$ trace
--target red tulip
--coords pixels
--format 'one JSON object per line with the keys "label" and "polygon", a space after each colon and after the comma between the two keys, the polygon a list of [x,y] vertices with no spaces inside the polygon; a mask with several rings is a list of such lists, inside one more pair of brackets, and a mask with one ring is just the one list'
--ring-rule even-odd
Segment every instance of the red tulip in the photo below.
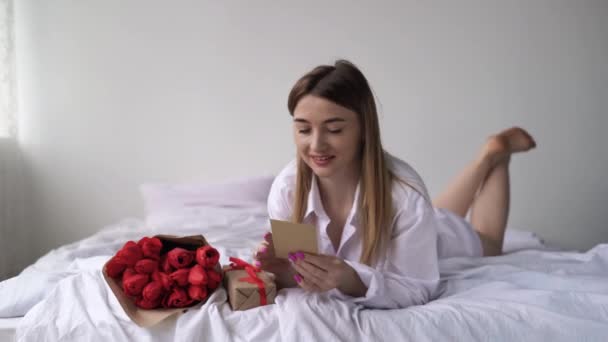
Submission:
{"label": "red tulip", "polygon": [[219,260],[219,252],[214,248],[209,245],[201,247],[196,250],[196,262],[200,265],[205,268],[212,268],[216,266]]}
{"label": "red tulip", "polygon": [[126,264],[120,263],[117,261],[116,257],[112,257],[108,262],[106,265],[106,271],[109,276],[113,278],[117,278],[120,277],[126,268]]}
{"label": "red tulip", "polygon": [[166,254],[160,257],[160,261],[159,268],[163,271],[168,274],[173,272],[175,269],[172,267]]}
{"label": "red tulip", "polygon": [[179,269],[170,274],[170,278],[176,282],[179,286],[184,286],[188,285],[188,278],[190,270],[186,268],[182,268],[184,269]]}
{"label": "red tulip", "polygon": [[169,275],[163,272],[159,271],[155,271],[152,275],[152,277],[153,281],[161,283],[164,289],[168,291],[172,289],[174,285],[173,281]]}
{"label": "red tulip", "polygon": [[191,268],[189,272],[188,281],[190,284],[195,285],[206,285],[208,281],[208,277],[206,271],[201,265],[197,264]]}
{"label": "red tulip", "polygon": [[162,248],[162,241],[155,237],[151,238],[147,237],[142,237],[137,244],[139,245],[142,251],[144,257],[147,257],[151,259],[158,260],[160,259],[160,255]]}
{"label": "red tulip", "polygon": [[164,292],[164,289],[162,283],[157,281],[153,281],[149,283],[143,288],[142,295],[142,296],[145,300],[153,302],[156,301],[160,301]]}
{"label": "red tulip", "polygon": [[126,270],[123,276],[123,289],[126,294],[130,296],[139,296],[142,292],[143,288],[148,284],[149,280],[149,276],[146,274],[139,274],[135,273],[134,275],[126,276]]}
{"label": "red tulip", "polygon": [[115,258],[118,263],[122,263],[128,266],[134,266],[136,262],[143,258],[143,254],[140,247],[136,243],[132,241],[128,241],[116,254]]}
{"label": "red tulip", "polygon": [[182,269],[190,266],[194,258],[194,252],[181,248],[177,247],[170,251],[167,255],[167,259],[168,259],[171,266],[178,269]]}
{"label": "red tulip", "polygon": [[183,289],[175,287],[169,295],[164,298],[163,303],[163,307],[184,307],[189,305],[192,303],[192,299],[190,299],[187,293]]}
{"label": "red tulip", "polygon": [[202,301],[206,299],[208,294],[207,291],[206,287],[202,286],[192,285],[190,285],[188,289],[188,295],[189,295],[191,299],[195,300]]}
{"label": "red tulip", "polygon": [[137,272],[131,267],[127,267],[124,272],[123,275],[123,279],[128,278],[132,276],[137,275]]}
{"label": "red tulip", "polygon": [[158,261],[144,258],[144,259],[139,260],[135,265],[135,269],[138,273],[147,274],[152,273],[157,270],[158,266]]}
{"label": "red tulip", "polygon": [[161,303],[162,297],[154,301],[149,301],[142,297],[143,298],[138,298],[135,303],[136,305],[137,306],[143,309],[155,309],[159,307]]}

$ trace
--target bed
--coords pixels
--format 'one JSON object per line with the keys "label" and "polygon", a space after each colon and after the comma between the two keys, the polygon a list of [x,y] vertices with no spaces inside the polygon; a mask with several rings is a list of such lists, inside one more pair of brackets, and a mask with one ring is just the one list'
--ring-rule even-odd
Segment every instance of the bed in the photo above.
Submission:
{"label": "bed", "polygon": [[125,241],[162,233],[181,235],[203,234],[221,253],[221,262],[227,265],[229,255],[251,260],[251,254],[268,226],[265,199],[271,178],[257,178],[210,186],[142,185],[146,211],[146,218],[128,218],[102,229],[88,238],[52,250],[17,276],[0,283],[0,341],[187,341],[194,340],[227,341],[315,341],[319,340],[366,341],[379,340],[452,341],[608,341],[608,244],[600,244],[584,253],[560,250],[546,245],[534,233],[508,227],[505,244],[505,256],[483,258],[451,258],[440,261],[441,285],[435,300],[425,305],[396,310],[372,310],[317,294],[309,294],[296,288],[279,291],[276,304],[240,312],[233,312],[227,303],[225,290],[216,291],[206,303],[148,329],[138,327],[129,320],[103,280],[100,270],[103,264]]}

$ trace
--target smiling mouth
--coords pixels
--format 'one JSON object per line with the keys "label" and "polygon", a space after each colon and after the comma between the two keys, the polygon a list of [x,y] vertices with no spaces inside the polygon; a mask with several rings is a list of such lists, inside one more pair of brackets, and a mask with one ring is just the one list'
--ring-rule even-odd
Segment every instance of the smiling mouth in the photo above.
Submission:
{"label": "smiling mouth", "polygon": [[324,162],[334,158],[336,156],[331,155],[328,155],[324,156],[311,156],[311,158],[315,161]]}
{"label": "smiling mouth", "polygon": [[326,155],[322,156],[310,156],[314,165],[319,168],[324,168],[329,166],[332,162],[335,157],[336,156],[330,155]]}

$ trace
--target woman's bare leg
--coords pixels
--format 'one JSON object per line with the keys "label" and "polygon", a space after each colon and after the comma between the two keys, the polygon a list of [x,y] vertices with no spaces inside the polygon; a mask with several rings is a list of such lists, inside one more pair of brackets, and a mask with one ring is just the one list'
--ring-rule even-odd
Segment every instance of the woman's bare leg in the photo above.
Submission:
{"label": "woman's bare leg", "polygon": [[509,211],[510,205],[510,196],[509,169],[510,158],[509,156],[492,168],[486,179],[483,183],[472,205],[471,212],[471,224],[479,234],[482,244],[484,256],[494,256],[501,255]]}
{"label": "woman's bare leg", "polygon": [[483,154],[468,164],[450,183],[446,189],[437,197],[433,201],[433,205],[438,208],[442,208],[447,209],[459,215],[464,218],[472,204],[479,189],[490,171],[492,167],[490,159]]}
{"label": "woman's bare leg", "polygon": [[467,212],[471,207],[471,224],[479,234],[483,245],[484,255],[500,255],[502,251],[502,246],[509,208],[509,180],[508,169],[511,153],[526,151],[537,146],[532,137],[524,130],[518,127],[513,127],[488,138],[478,157],[465,168],[450,184],[446,190],[432,202],[436,207],[448,209],[465,218]]}

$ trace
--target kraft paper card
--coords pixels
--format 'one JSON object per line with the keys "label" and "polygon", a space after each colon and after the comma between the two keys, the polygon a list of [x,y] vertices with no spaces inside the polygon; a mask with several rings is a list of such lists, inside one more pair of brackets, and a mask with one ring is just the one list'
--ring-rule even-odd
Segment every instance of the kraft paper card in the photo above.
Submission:
{"label": "kraft paper card", "polygon": [[310,224],[301,224],[278,220],[271,220],[271,226],[275,255],[279,258],[287,258],[289,253],[299,251],[313,253],[318,253],[317,234],[317,230],[315,226]]}

